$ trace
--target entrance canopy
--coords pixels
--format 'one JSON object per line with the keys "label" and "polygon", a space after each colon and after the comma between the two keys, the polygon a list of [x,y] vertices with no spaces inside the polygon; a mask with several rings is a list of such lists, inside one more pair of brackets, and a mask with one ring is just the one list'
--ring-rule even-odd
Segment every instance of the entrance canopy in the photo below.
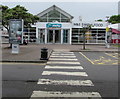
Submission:
{"label": "entrance canopy", "polygon": [[40,16],[40,22],[71,22],[71,21],[73,18],[73,16],[72,16],[58,7],[54,5],[53,6],[45,10],[37,15],[39,18]]}
{"label": "entrance canopy", "polygon": [[120,23],[116,24],[114,24],[107,26],[113,30],[111,31],[117,34],[120,34]]}
{"label": "entrance canopy", "polygon": [[120,31],[116,29],[112,29],[112,33],[113,32],[117,34],[120,34]]}

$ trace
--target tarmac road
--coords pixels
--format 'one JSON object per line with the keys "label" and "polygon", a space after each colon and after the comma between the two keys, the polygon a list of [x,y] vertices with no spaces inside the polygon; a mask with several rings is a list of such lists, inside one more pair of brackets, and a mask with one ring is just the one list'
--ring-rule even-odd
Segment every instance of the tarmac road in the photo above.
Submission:
{"label": "tarmac road", "polygon": [[[115,53],[107,53],[107,54],[104,52],[84,52],[78,53],[80,52],[74,52],[75,57],[76,55],[77,63],[74,62],[73,67],[75,63],[77,68],[73,70],[71,66],[71,69],[67,69],[67,67],[62,69],[56,67],[56,69],[45,67],[46,64],[38,63],[25,63],[27,64],[19,63],[15,63],[17,64],[11,63],[3,63],[3,97],[7,97],[7,98],[4,99],[9,99],[8,97],[14,97],[11,99],[15,99],[15,97],[26,97],[26,99],[29,99],[33,93],[33,91],[70,91],[74,92],[79,91],[97,91],[102,97],[106,97],[108,99],[119,99],[115,97],[119,96],[118,95],[118,65],[116,64],[117,56]],[[57,85],[45,84],[37,84],[39,79],[48,79],[46,78],[59,80],[63,79],[68,80],[80,80],[84,79],[85,80],[89,80],[93,82],[94,86],[95,87],[83,86],[85,87],[79,86]],[[73,76],[73,74],[71,74],[72,76],[69,75],[71,71],[72,72],[80,72],[82,71],[86,72],[88,76],[87,77],[83,76],[81,77],[77,76]],[[81,70],[77,69],[79,65],[77,62],[78,62],[80,62],[81,66],[85,69]],[[67,62],[64,60],[62,60],[62,62],[68,66],[72,63],[70,62],[69,61],[67,65]],[[48,71],[50,73],[54,73],[56,74],[47,75],[49,74],[44,71]],[[51,66],[55,65],[50,63],[52,63],[50,60],[49,64],[51,64]],[[62,64],[60,60],[59,65],[60,66],[62,66]],[[64,73],[65,73],[65,71],[67,76],[61,74]],[[56,60],[52,62],[54,63]],[[74,59],[73,61],[75,61],[76,60]],[[59,74],[59,75],[57,74],[58,72]],[[61,59],[63,58],[58,58]],[[57,72],[52,72],[55,71]]]}
{"label": "tarmac road", "polygon": [[[34,90],[35,85],[36,85],[39,78],[40,78],[44,68],[45,64],[33,63],[3,63],[2,68],[2,77],[3,75],[2,80],[3,80],[2,87],[2,93],[3,97],[7,97],[4,99],[9,99],[7,98],[12,97],[12,99],[16,98],[14,97],[30,97],[30,94],[31,96],[33,90]],[[21,98],[23,99],[25,98]]]}
{"label": "tarmac road", "polygon": [[[107,53],[107,54],[104,52],[81,52],[80,54],[76,53],[75,54],[88,74],[90,79],[92,80],[97,90],[98,90],[102,97],[112,97],[111,99],[114,97],[118,97],[118,59],[117,61],[118,57],[118,53],[116,56],[116,53]],[[109,56],[111,55],[111,54],[116,57]],[[95,60],[98,60],[96,63]]]}

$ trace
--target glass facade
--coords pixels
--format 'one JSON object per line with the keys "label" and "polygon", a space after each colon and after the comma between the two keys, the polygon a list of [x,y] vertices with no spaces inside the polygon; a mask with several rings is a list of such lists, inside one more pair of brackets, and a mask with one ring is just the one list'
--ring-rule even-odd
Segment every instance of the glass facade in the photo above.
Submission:
{"label": "glass facade", "polygon": [[38,34],[39,42],[41,43],[45,43],[45,29],[38,29]]}
{"label": "glass facade", "polygon": [[[72,32],[71,30],[72,33],[71,38],[70,37],[70,29],[57,29],[59,30],[52,29],[42,28],[38,28],[38,38],[37,42],[40,43],[45,43],[45,34],[46,34],[45,30],[47,30],[47,43],[59,43],[68,44],[70,43],[70,38],[72,44],[79,44],[83,43],[83,33],[81,28],[72,28]],[[104,28],[98,29],[100,28],[92,28],[90,31],[85,33],[86,35],[85,34],[86,38],[86,43],[91,44],[96,44],[105,43],[105,39],[106,29]],[[24,28],[23,37],[23,39],[27,37],[29,43],[36,42],[36,28]]]}
{"label": "glass facade", "polygon": [[69,41],[70,35],[69,37],[70,33],[70,30],[68,29],[64,29],[63,32],[63,43],[69,43]]}
{"label": "glass facade", "polygon": [[[96,28],[97,29],[92,29],[88,32],[85,33],[86,43],[104,43],[105,41],[105,37],[106,29],[102,29]],[[83,33],[81,28],[72,28],[72,44],[78,44],[83,43]]]}
{"label": "glass facade", "polygon": [[40,17],[40,22],[38,22],[37,29],[38,29],[37,32],[38,32],[36,36],[38,40],[36,40],[40,43],[48,43],[67,44],[79,44],[83,43],[84,37],[83,33],[82,28],[83,27],[90,25],[94,26],[88,31],[90,32],[86,32],[85,35],[85,40],[87,44],[97,44],[104,43],[105,41],[106,27],[105,22],[91,22],[93,23],[85,22],[78,22],[76,23],[72,22],[73,17],[69,14],[59,8],[54,5],[53,6],[49,8],[38,14],[38,17]]}
{"label": "glass facade", "polygon": [[36,28],[34,27],[30,27],[32,28],[24,28],[23,35],[23,39],[28,39],[28,43],[31,43],[36,42]]}
{"label": "glass facade", "polygon": [[40,17],[40,22],[57,22],[55,21],[60,22],[70,22],[70,18],[69,18],[61,13],[55,9],[53,10],[52,10],[46,13]]}

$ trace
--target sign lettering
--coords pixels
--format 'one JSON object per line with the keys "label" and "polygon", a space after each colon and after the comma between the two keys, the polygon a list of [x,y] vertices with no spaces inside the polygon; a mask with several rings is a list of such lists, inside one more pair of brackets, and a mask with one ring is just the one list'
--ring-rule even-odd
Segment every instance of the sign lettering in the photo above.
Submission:
{"label": "sign lettering", "polygon": [[45,27],[50,28],[61,28],[62,26],[62,24],[53,23],[55,24],[51,23],[49,23],[45,25],[47,26]]}
{"label": "sign lettering", "polygon": [[91,23],[93,24],[89,23],[73,23],[74,26],[77,26],[86,27],[91,25],[93,27],[103,27],[104,26],[103,23]]}

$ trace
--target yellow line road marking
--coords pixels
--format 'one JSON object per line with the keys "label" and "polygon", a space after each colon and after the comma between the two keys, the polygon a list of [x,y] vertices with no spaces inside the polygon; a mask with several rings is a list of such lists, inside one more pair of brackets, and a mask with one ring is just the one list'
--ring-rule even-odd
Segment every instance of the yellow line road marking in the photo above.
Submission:
{"label": "yellow line road marking", "polygon": [[114,58],[118,59],[118,57],[117,56],[113,56],[117,53],[111,54],[113,53],[105,53],[105,54]]}
{"label": "yellow line road marking", "polygon": [[113,63],[111,64],[116,64],[117,65],[119,63]]}
{"label": "yellow line road marking", "polygon": [[105,64],[103,63],[96,63],[99,64]]}
{"label": "yellow line road marking", "polygon": [[78,52],[83,56],[87,59],[87,60],[93,64],[95,63],[93,62],[87,57],[83,54],[84,53]]}
{"label": "yellow line road marking", "polygon": [[96,59],[91,60],[86,56],[82,53],[80,51],[79,53],[83,56],[90,62],[95,65],[117,65],[117,61],[116,63],[117,60],[114,60],[108,59],[102,56],[99,57],[99,59],[94,60]]}

